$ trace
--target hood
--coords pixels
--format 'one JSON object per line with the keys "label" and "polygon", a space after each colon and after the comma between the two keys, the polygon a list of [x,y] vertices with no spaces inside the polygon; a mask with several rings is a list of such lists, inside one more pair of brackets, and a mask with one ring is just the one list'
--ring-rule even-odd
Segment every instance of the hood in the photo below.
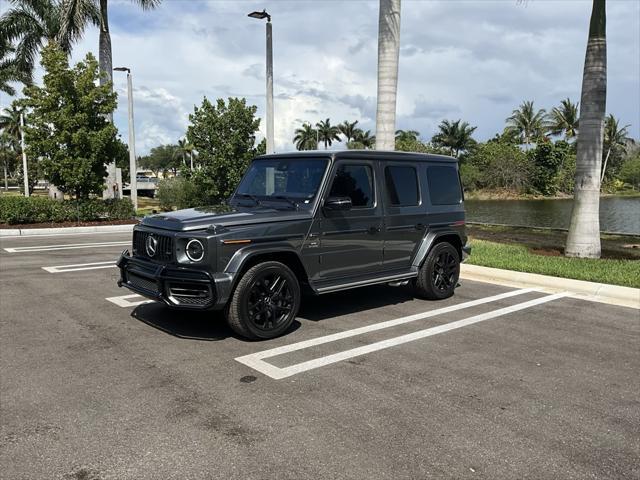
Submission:
{"label": "hood", "polygon": [[220,227],[234,226],[308,219],[312,216],[311,212],[306,210],[286,210],[263,207],[248,207],[220,205],[208,207],[202,207],[180,210],[146,217],[142,220],[141,225],[168,230],[181,231],[188,231],[205,229],[213,225]]}

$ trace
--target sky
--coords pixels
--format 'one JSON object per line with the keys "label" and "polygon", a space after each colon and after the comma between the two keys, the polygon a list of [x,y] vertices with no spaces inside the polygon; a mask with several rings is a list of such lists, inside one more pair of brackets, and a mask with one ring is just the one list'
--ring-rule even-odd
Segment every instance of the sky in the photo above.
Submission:
{"label": "sky", "polygon": [[[262,119],[260,137],[264,136],[265,74],[265,22],[247,17],[249,12],[266,8],[273,22],[275,122],[276,151],[293,151],[292,136],[300,124],[330,118],[333,124],[357,120],[361,128],[375,132],[378,2],[362,0],[229,1],[165,0],[155,11],[143,11],[129,0],[109,0],[114,65],[132,68],[137,155],[144,154],[159,144],[174,143],[185,135],[188,117],[204,98],[245,97]],[[397,128],[417,130],[424,141],[430,139],[442,119],[463,120],[477,127],[474,137],[481,142],[504,130],[505,118],[525,100],[533,100],[536,107],[550,110],[566,97],[579,102],[591,4],[591,0],[421,0],[403,0],[401,15],[401,43],[397,108]],[[630,126],[630,135],[640,139],[640,0],[607,0],[608,81],[607,110]],[[127,139],[126,74],[114,71],[114,84],[119,96],[115,120],[123,139]],[[80,60],[89,51],[97,56],[98,31],[92,26],[73,50],[73,61]],[[8,9],[4,0],[0,12]]]}

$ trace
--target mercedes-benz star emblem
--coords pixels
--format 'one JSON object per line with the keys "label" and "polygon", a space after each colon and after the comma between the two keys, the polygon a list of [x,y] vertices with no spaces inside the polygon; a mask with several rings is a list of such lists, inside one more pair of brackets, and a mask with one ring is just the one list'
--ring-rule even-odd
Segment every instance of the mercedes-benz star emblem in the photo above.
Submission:
{"label": "mercedes-benz star emblem", "polygon": [[146,251],[149,256],[150,257],[154,257],[157,251],[158,243],[158,239],[151,235],[147,237],[146,242]]}

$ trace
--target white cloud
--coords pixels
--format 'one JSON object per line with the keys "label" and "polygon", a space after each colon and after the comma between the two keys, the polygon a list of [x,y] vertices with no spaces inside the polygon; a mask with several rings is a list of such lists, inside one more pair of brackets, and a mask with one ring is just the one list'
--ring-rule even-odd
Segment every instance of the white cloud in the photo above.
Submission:
{"label": "white cloud", "polygon": [[[419,130],[424,138],[430,138],[442,118],[462,119],[478,126],[476,137],[484,139],[503,129],[505,119],[522,100],[534,100],[537,106],[550,109],[566,96],[579,100],[591,0],[530,1],[521,6],[514,1],[445,0],[424,2],[403,2],[398,103],[398,128]],[[201,103],[203,97],[245,96],[264,116],[264,23],[247,17],[247,12],[264,8],[264,3],[227,1],[206,2],[165,0],[158,10],[145,13],[129,1],[110,2],[114,66],[123,65],[133,68],[137,148],[140,155],[159,143],[176,141],[184,134],[193,105]],[[285,0],[266,4],[273,18],[276,136],[278,150],[292,150],[293,131],[304,121],[314,122],[329,117],[334,123],[358,119],[365,129],[374,129],[375,117],[378,1],[338,2],[304,2]],[[631,134],[640,138],[640,2],[633,0],[608,1],[608,111],[621,118],[623,124],[632,123]],[[125,75],[116,74],[114,80],[120,98],[115,120],[125,139],[127,129]],[[74,59],[79,59],[88,51],[97,52],[98,34],[92,28],[74,51]]]}

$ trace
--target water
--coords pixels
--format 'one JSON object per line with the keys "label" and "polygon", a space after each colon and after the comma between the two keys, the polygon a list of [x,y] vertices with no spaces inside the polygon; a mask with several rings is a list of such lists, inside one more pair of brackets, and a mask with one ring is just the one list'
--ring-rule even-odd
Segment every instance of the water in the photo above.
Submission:
{"label": "water", "polygon": [[[564,228],[569,228],[573,199],[553,199],[551,200],[471,200],[465,201],[467,221],[502,224]],[[602,231],[640,234],[640,197],[605,197],[600,199],[600,227]]]}

